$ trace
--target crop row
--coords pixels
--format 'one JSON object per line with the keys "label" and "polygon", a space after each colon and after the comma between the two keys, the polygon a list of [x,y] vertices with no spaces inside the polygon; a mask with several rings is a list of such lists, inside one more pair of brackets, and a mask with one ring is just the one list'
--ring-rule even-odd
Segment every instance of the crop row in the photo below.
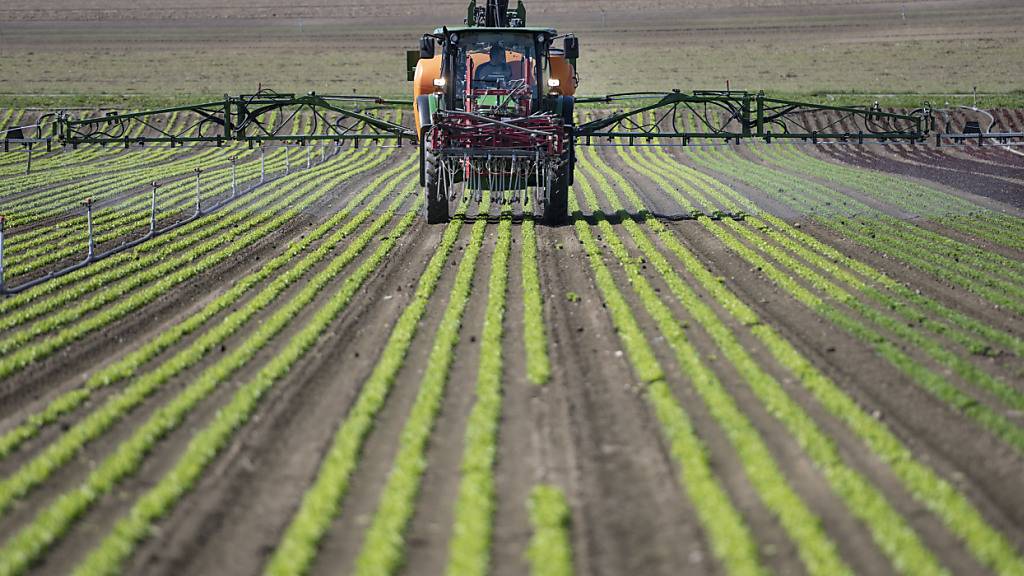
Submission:
{"label": "crop row", "polygon": [[528,504],[530,520],[533,530],[527,554],[530,562],[531,576],[573,576],[572,550],[570,536],[570,511],[563,494],[557,487],[548,485],[537,485],[531,492]]}
{"label": "crop row", "polygon": [[[239,215],[246,210],[226,215],[224,219],[203,218],[187,224],[182,228],[143,244],[135,248],[135,256],[141,256],[148,252],[161,251],[161,260],[143,258],[147,264],[166,264],[181,257],[181,251],[188,245],[179,243],[188,232],[202,231],[204,225],[222,228],[223,221],[230,220],[232,225],[240,222]],[[8,298],[0,303],[0,311],[5,312],[14,311],[21,304],[37,301],[38,303],[26,310],[26,308],[8,316],[2,326],[6,329],[20,325],[39,316],[40,312],[47,312],[54,309],[52,302],[38,302],[41,290],[33,289],[32,293]],[[88,276],[87,272],[97,272],[113,268],[112,264],[128,261],[128,265],[134,265],[130,262],[132,254],[122,254],[90,264],[86,269],[77,272],[73,275],[77,282]],[[254,205],[265,205],[265,199],[279,197],[282,191],[302,180],[302,176],[285,182],[285,188],[274,190],[256,201]],[[62,277],[43,285],[64,285]],[[168,244],[173,244],[178,251],[168,251]],[[134,271],[145,271],[148,267],[140,268],[135,264]],[[75,290],[79,300],[84,292]],[[109,277],[109,281],[118,277]],[[74,286],[78,288],[80,284]]]}
{"label": "crop row", "polygon": [[[260,173],[254,152],[232,148],[210,149],[150,168],[119,173],[104,181],[64,188],[67,192],[60,194],[50,191],[31,206],[21,207],[23,211],[33,209],[32,221],[67,212],[72,200],[88,197],[99,200],[120,195],[125,190],[140,189],[117,205],[94,210],[94,227],[98,233],[125,227],[130,221],[145,221],[149,214],[150,202],[147,185],[153,181],[164,182],[175,181],[163,189],[158,196],[158,212],[164,212],[182,201],[186,206],[175,210],[174,214],[162,213],[161,218],[172,216],[189,208],[194,196],[194,181],[188,177],[195,167],[207,172],[202,181],[204,189],[203,198],[208,199],[226,191],[231,169],[227,164],[229,156],[235,155],[241,162],[238,166],[241,187]],[[14,249],[23,248],[25,243],[38,245],[64,233],[69,228],[83,236],[85,217],[80,216],[64,219],[54,229],[43,227],[16,235]],[[273,173],[285,172],[288,158],[293,157],[293,162],[301,161],[301,152],[278,148],[267,157],[267,171]],[[213,170],[213,183],[218,185],[216,191],[211,192],[211,170]],[[49,209],[41,211],[40,202],[45,202]]]}
{"label": "crop row", "polygon": [[[258,210],[267,207],[271,200],[278,199],[286,188],[271,188],[250,205],[243,205],[218,219],[204,218],[189,223],[169,233],[155,238],[137,247],[133,251],[114,255],[67,275],[56,278],[19,294],[0,300],[0,313],[8,314],[22,308],[18,320],[9,325],[17,325],[61,306],[65,303],[80,300],[85,294],[105,287],[133,273],[176,257],[200,240],[213,237],[230,226],[234,226],[255,214],[254,209]],[[360,158],[349,155],[350,162],[343,162],[327,169],[331,174],[340,169],[351,176],[374,167],[378,163],[372,162],[352,167]],[[43,300],[44,295],[58,293],[57,300]],[[23,308],[36,302],[31,312]]]}
{"label": "crop row", "polygon": [[[728,573],[738,575],[758,575],[764,573],[760,564],[756,542],[728,494],[715,477],[706,448],[695,432],[691,420],[674,395],[665,379],[664,372],[633,313],[602,258],[602,252],[588,224],[581,218],[576,218],[574,226],[585,251],[600,294],[635,374],[645,387],[645,397],[651,405],[673,458],[679,467],[680,483],[694,506],[701,524],[707,534],[710,547],[715,557],[721,561]],[[570,195],[570,210],[578,215],[580,208],[574,195]]]}
{"label": "crop row", "polygon": [[[0,180],[0,195],[10,198],[5,203],[5,210],[15,210],[26,213],[39,204],[45,205],[50,202],[50,198],[33,198],[33,194],[28,194],[28,198],[33,201],[27,203],[20,201],[27,191],[55,188],[55,195],[75,189],[76,185],[80,186],[92,183],[104,183],[110,180],[113,176],[159,166],[167,161],[186,157],[190,154],[190,150],[166,148],[154,151],[131,151],[117,156],[105,157],[94,162],[46,171],[34,171],[30,174],[15,176]],[[208,150],[204,153],[212,153],[216,150]]]}
{"label": "crop row", "polygon": [[915,213],[954,229],[981,237],[993,242],[1019,249],[1024,248],[1024,229],[1018,219],[986,208],[959,197],[896,175],[819,160],[789,144],[771,147],[759,147],[755,149],[761,157],[782,167],[832,181],[859,191],[910,212]]}
{"label": "crop row", "polygon": [[[653,264],[672,293],[716,344],[725,359],[729,361],[770,413],[787,428],[850,511],[868,526],[876,542],[899,568],[913,566],[931,574],[943,573],[933,555],[924,548],[914,532],[866,479],[843,462],[834,443],[783,389],[777,380],[761,368],[728,327],[676,271],[634,220],[626,219],[624,226],[646,259]],[[805,506],[777,467],[759,432],[741,411],[730,394],[708,367],[700,362],[700,357],[669,309],[658,297],[609,225],[603,236],[621,263],[630,271],[631,281],[648,311],[657,320],[663,335],[676,352],[677,359],[740,456],[747,474],[766,506],[774,513],[795,543],[810,573],[833,574],[848,570],[839,559],[833,546],[824,534],[807,528],[821,523]],[[612,208],[624,212],[622,204],[605,184]],[[708,217],[699,217],[708,226],[717,226]]]}
{"label": "crop row", "polygon": [[[165,515],[198,480],[205,469],[232,438],[233,434],[250,419],[267,391],[287,375],[289,371],[320,338],[327,328],[349,304],[367,280],[371,278],[404,234],[415,222],[421,200],[417,197],[414,205],[376,249],[343,283],[300,331],[289,339],[281,351],[250,381],[237,390],[230,402],[218,411],[213,422],[195,435],[174,467],[151,489],[141,496],[129,512],[120,518],[109,535],[92,551],[75,571],[75,576],[115,575],[121,573],[121,565],[132,553],[136,544],[151,534],[152,524]],[[321,274],[311,280],[297,297],[280,309],[261,326],[254,336],[259,339],[280,331],[315,294],[323,289],[330,278],[327,274],[337,275],[341,268],[337,263],[344,259],[351,261],[353,257],[346,251]],[[398,200],[349,248],[362,248],[379,239],[380,224],[393,218]],[[404,192],[414,192],[415,186],[410,184]]]}
{"label": "crop row", "polygon": [[74,174],[69,177],[70,182],[60,186],[53,186],[48,183],[25,182],[12,184],[12,188],[19,192],[18,196],[4,202],[3,209],[14,218],[13,226],[24,226],[63,214],[77,208],[77,202],[91,196],[96,201],[108,199],[128,190],[146,185],[155,180],[186,176],[187,172],[198,166],[206,168],[226,160],[227,150],[209,149],[190,156],[169,150],[138,152],[148,161],[141,165],[136,158],[124,158],[124,165],[114,166],[98,163],[82,168],[88,172],[89,178]]}
{"label": "crop row", "polygon": [[[15,201],[9,202],[5,209],[13,215],[19,215],[18,225],[23,227],[61,217],[67,218],[55,223],[55,227],[80,227],[84,221],[83,214],[76,220],[68,217],[70,213],[81,213],[78,202],[88,197],[101,204],[94,209],[94,223],[104,210],[103,201],[121,201],[130,200],[134,194],[148,199],[149,184],[154,181],[169,183],[192,174],[194,168],[211,169],[225,161],[226,151],[209,150],[190,156],[167,157],[167,161],[155,166],[137,167],[114,172],[106,172],[99,167],[97,173],[106,175],[104,178],[55,188],[44,187],[32,190],[28,189]],[[35,239],[39,235],[53,234],[47,227],[39,228],[34,227],[19,232],[15,239],[19,242]]]}
{"label": "crop row", "polygon": [[[443,399],[456,346],[459,340],[463,315],[470,299],[473,278],[487,227],[487,219],[481,219],[473,224],[468,245],[461,255],[458,269],[440,325],[434,336],[432,348],[424,369],[424,376],[418,387],[416,399],[401,432],[398,449],[362,547],[356,559],[354,574],[362,575],[394,574],[403,562],[405,548],[404,531],[413,514],[415,502],[426,466],[426,448]],[[490,203],[486,198],[480,205],[480,214],[487,214]]]}
{"label": "crop row", "polygon": [[[776,259],[785,258],[787,263],[814,287],[825,291],[861,315],[890,333],[902,338],[923,350],[936,361],[948,367],[967,381],[994,394],[1013,408],[1024,407],[1024,398],[1005,383],[981,370],[960,355],[950,352],[944,340],[928,340],[919,329],[923,327],[937,336],[957,343],[972,354],[993,353],[990,342],[967,333],[955,324],[942,323],[907,305],[903,298],[894,298],[863,282],[833,261],[812,252],[806,252],[799,257],[855,290],[865,294],[877,302],[885,309],[899,314],[904,320],[894,319],[863,303],[837,283],[829,280],[793,258],[783,254],[776,255]],[[977,330],[982,335],[994,336],[1012,352],[1020,351],[1020,341],[1016,337],[994,330]],[[944,314],[950,319],[959,321],[965,318],[962,314]],[[693,171],[681,172],[675,170],[676,177],[686,179]],[[728,222],[734,228],[744,232],[748,229],[734,222]],[[759,239],[748,233],[751,243],[756,245]],[[652,169],[651,164],[641,160],[642,167]],[[926,309],[942,311],[941,307],[932,305]],[[967,323],[977,328],[981,323],[974,321]],[[915,328],[910,328],[905,320],[913,321]],[[770,228],[762,223],[759,232]],[[918,302],[928,302],[927,298],[916,298]]]}
{"label": "crop row", "polygon": [[[96,146],[70,151],[63,148],[54,148],[52,152],[46,153],[42,148],[36,148],[33,158],[32,167],[33,172],[48,172],[76,165],[80,165],[117,155],[124,149],[119,146],[113,146],[109,148]],[[26,159],[21,155],[16,155],[19,157],[10,162],[0,164],[0,175],[24,174]],[[129,134],[130,137],[136,137],[142,134],[144,126],[140,125]],[[175,111],[169,119],[169,123],[176,122],[179,114]],[[43,136],[52,135],[52,129],[46,129]]]}
{"label": "crop row", "polygon": [[495,494],[494,466],[497,450],[497,440],[502,408],[503,343],[502,339],[508,281],[508,266],[512,233],[511,211],[506,207],[499,222],[497,243],[491,261],[487,306],[480,341],[480,351],[477,374],[476,399],[467,421],[454,519],[447,572],[451,576],[485,576],[489,569],[493,513],[495,508]]}
{"label": "crop row", "polygon": [[530,382],[540,385],[544,384],[550,379],[550,362],[548,356],[537,255],[537,243],[535,223],[532,214],[532,202],[523,208],[530,207],[530,217],[524,218],[521,228],[521,275],[524,311],[523,319],[527,377]]}
{"label": "crop row", "polygon": [[[1024,565],[1004,537],[986,523],[982,517],[961,494],[931,470],[919,463],[883,424],[873,418],[803,357],[768,325],[760,322],[755,313],[739,300],[690,253],[679,243],[665,226],[653,219],[645,220],[669,249],[684,262],[685,266],[728,312],[743,322],[782,365],[798,376],[804,386],[831,415],[842,421],[877,455],[890,466],[903,483],[906,491],[942,519],[948,529],[962,539],[979,560],[1003,574],[1018,573]],[[608,174],[633,199],[634,205],[643,211],[643,202],[619,175],[609,170]],[[738,223],[714,223],[705,219],[703,223],[708,227],[742,226]],[[863,505],[850,508],[856,512],[862,507],[871,514],[877,513],[878,508]],[[849,483],[850,477],[840,475],[838,479]],[[889,538],[885,529],[875,532]],[[793,242],[787,248],[800,249]],[[768,263],[754,260],[760,264]]]}
{"label": "crop row", "polygon": [[[308,256],[301,264],[279,277],[244,307],[231,314],[221,323],[156,369],[134,383],[61,437],[16,473],[1,483],[0,513],[7,509],[12,502],[43,481],[78,452],[85,443],[101,434],[175,375],[200,361],[204,355],[242,327],[256,313],[267,306],[284,290],[299,280],[306,271],[330,252],[331,248],[352,232],[372,213],[364,209],[360,216],[352,220],[319,249]],[[284,263],[278,257],[279,266]],[[77,397],[73,399],[80,402],[82,398]],[[237,298],[241,294],[231,294]]]}
{"label": "crop row", "polygon": [[[72,218],[82,224],[72,235],[66,230],[56,229],[50,234],[19,245],[22,249],[33,243],[35,248],[16,252],[11,257],[10,275],[14,276],[24,274],[55,262],[82,254],[87,238],[82,217]],[[127,239],[132,232],[141,233],[149,229],[151,212],[149,195],[138,194],[127,202],[93,213],[93,237],[96,245]],[[191,179],[185,179],[163,188],[158,196],[157,215],[159,220],[174,220],[190,216],[195,212],[195,182]],[[232,192],[232,178],[230,169],[220,169],[203,178],[200,194],[203,203],[219,197],[225,197]],[[258,182],[260,173],[259,161],[255,161],[238,166],[239,188],[243,190],[246,183],[250,181]],[[274,154],[266,166],[273,171],[283,165],[283,155],[291,153],[284,149],[281,154]],[[67,228],[72,223],[65,221],[60,228]]]}
{"label": "crop row", "polygon": [[[180,424],[184,417],[273,339],[368,246],[375,241],[413,189],[411,184],[374,222],[320,272],[307,280],[293,297],[282,303],[235,348],[207,368],[133,432],[114,452],[95,468],[81,487],[66,493],[38,514],[31,523],[5,544],[6,553],[0,556],[19,560],[0,566],[0,574],[20,573],[29,561],[44,550],[70,527],[71,523],[122,479],[133,473],[159,440]],[[397,227],[394,235],[380,244],[298,334],[289,339],[282,351],[264,366],[256,377],[238,388],[227,405],[218,410],[212,422],[195,436],[174,468],[154,487],[138,500],[129,514],[121,519],[109,535],[78,569],[78,573],[116,573],[118,563],[131,552],[132,544],[148,532],[149,523],[161,515],[191,486],[208,463],[252,413],[261,397],[316,340],[326,324],[333,320],[395,245],[400,234],[412,224],[415,214],[409,213]],[[109,412],[99,411],[80,424],[84,432],[91,425],[99,425],[134,397],[148,395],[145,386],[137,383],[109,400],[104,406]],[[266,307],[282,291],[302,278],[302,272],[282,277],[249,303],[248,307]],[[331,245],[324,243],[311,258],[313,262],[330,254]],[[229,317],[231,324],[241,321],[247,314],[240,312]],[[363,214],[372,215],[372,208],[365,208]]]}
{"label": "crop row", "polygon": [[[317,249],[275,280],[275,284],[253,299],[261,305],[250,304],[235,318],[247,318],[269,303],[277,293],[270,288],[288,286],[290,278],[303,274],[325,255],[325,250],[336,245],[361,223],[394,191],[400,180],[396,177],[389,185],[383,183],[409,168],[411,159],[394,168],[384,172],[351,199],[345,207],[300,241],[294,243],[282,254],[268,262],[259,270],[239,280],[231,289],[207,304],[204,308],[168,329],[121,359],[92,374],[82,386],[57,397],[42,410],[28,417],[23,423],[0,436],[0,460],[26,440],[34,436],[42,427],[54,423],[57,419],[79,407],[96,391],[135,376],[145,364],[196,331],[220,313],[233,306],[258,284],[271,277],[303,255],[319,240],[331,233],[330,237]],[[240,321],[226,321],[202,337],[194,346],[178,354],[168,365],[176,365],[175,369],[161,369],[168,375],[179,372],[201,359],[203,355],[221,343],[234,332]],[[350,222],[345,223],[356,207],[364,203],[371,193],[376,194]],[[334,182],[328,177],[323,184],[329,188]]]}
{"label": "crop row", "polygon": [[[462,230],[463,218],[456,218],[446,227],[439,244],[420,277],[415,293],[395,324],[370,376],[362,385],[358,396],[335,435],[313,483],[304,495],[300,505],[266,567],[266,574],[276,576],[305,574],[309,569],[316,556],[318,545],[334,518],[341,513],[342,502],[359,461],[363,444],[388,396],[408,352],[449,258]],[[457,214],[464,215],[467,207],[464,203]],[[483,226],[474,225],[477,230]]]}
{"label": "crop row", "polygon": [[[118,283],[83,301],[74,300],[74,293],[60,292],[54,297],[60,311],[0,340],[0,348],[5,354],[0,360],[0,378],[5,377],[88,333],[119,319],[157,298],[171,288],[226,260],[239,251],[257,242],[301,213],[302,209],[316,201],[325,190],[319,187],[318,174],[314,171],[283,183],[276,191],[233,216],[240,217],[231,226],[209,240],[182,250],[178,257],[134,272]],[[286,191],[295,204],[283,214],[275,216],[271,211],[261,210]],[[114,305],[84,318],[84,312],[96,310],[107,304]],[[213,225],[229,219],[205,218],[208,224]],[[53,332],[50,336],[36,343],[30,340]],[[359,169],[370,169],[373,163],[368,163]],[[66,306],[72,302],[78,302],[73,306]]]}
{"label": "crop row", "polygon": [[[664,190],[671,190],[670,183],[692,189],[695,185],[702,187],[708,196],[733,207],[734,212],[745,214],[758,213],[756,218],[748,216],[746,220],[768,234],[788,234],[807,248],[799,256],[856,290],[863,292],[887,309],[895,311],[907,320],[958,343],[974,354],[995,354],[994,344],[1020,357],[1024,347],[1019,337],[993,328],[974,318],[948,308],[888,277],[870,266],[855,260],[796,229],[770,214],[762,212],[748,199],[703,173],[685,166],[669,157],[664,151],[650,152],[651,161],[643,161],[642,154],[637,156],[623,155],[623,161],[643,171]],[[937,322],[929,314],[943,318],[946,322]],[[874,288],[873,283],[884,287],[884,291]]]}
{"label": "crop row", "polygon": [[[801,190],[810,193],[810,204],[826,202],[847,206],[846,213],[854,212],[847,223],[839,212],[839,225],[846,227],[847,233],[864,237],[868,241],[880,239],[897,238],[926,263],[929,257],[985,286],[1010,287],[1011,293],[1022,294],[1018,286],[1024,282],[1024,264],[980,247],[969,244],[891,216],[835,191],[798,177],[789,177]],[[777,170],[771,170],[780,178],[786,178],[786,174]],[[1010,232],[1004,228],[1004,234]]]}
{"label": "crop row", "polygon": [[[176,255],[189,246],[191,242],[211,236],[211,232],[218,232],[225,223],[233,225],[239,222],[242,215],[248,213],[248,209],[241,209],[215,221],[207,218],[194,221],[165,235],[158,237],[135,248],[134,253],[122,253],[100,261],[65,276],[60,277],[16,295],[0,300],[0,312],[7,314],[33,302],[40,302],[45,295],[60,291],[69,293],[78,298],[87,293],[120,278],[110,273],[116,268],[125,266],[137,268],[125,269],[129,273]],[[254,203],[263,208],[268,198],[277,198],[279,190],[272,190]],[[34,318],[34,314],[25,314],[27,319]]]}
{"label": "crop row", "polygon": [[[226,149],[211,149],[180,161],[171,162],[161,167],[115,175],[113,181],[94,183],[90,185],[67,187],[66,196],[49,191],[44,198],[52,198],[54,215],[69,210],[69,199],[80,199],[90,196],[95,200],[120,194],[123,189],[137,188],[155,180],[162,181],[187,176],[193,167],[208,169],[223,164],[231,151]],[[34,263],[38,265],[47,264],[61,258],[72,256],[81,251],[85,241],[85,216],[65,218],[54,227],[41,226],[15,235],[8,246],[8,261],[16,266],[8,271],[15,275],[24,272],[28,265],[17,267],[18,261],[41,255],[46,259]],[[150,200],[147,188],[138,192],[118,206],[94,209],[93,218],[97,244],[124,236],[132,221],[141,226],[148,224]],[[177,182],[165,188],[158,196],[158,209],[161,219],[175,215],[166,213],[166,209],[183,201],[192,206],[175,209],[175,214],[194,207],[194,181],[190,180]],[[211,181],[208,175],[203,182],[206,188],[203,198],[211,198],[230,189],[228,185],[230,173],[227,169],[214,172],[216,189],[211,191]],[[255,177],[257,167],[254,162],[240,166],[243,186],[247,177]],[[269,169],[274,171],[280,168],[281,155],[272,154]],[[55,243],[66,245],[62,250],[52,250]],[[126,207],[134,209],[135,213],[122,211]]]}
{"label": "crop row", "polygon": [[[838,574],[849,573],[834,544],[821,529],[820,521],[801,499],[780,470],[758,431],[743,414],[731,396],[691,343],[681,325],[643,274],[637,260],[631,257],[617,232],[597,206],[597,199],[586,177],[577,180],[590,207],[595,213],[603,238],[611,253],[628,274],[630,283],[648,314],[655,320],[661,335],[672,348],[683,372],[687,374],[709,410],[737,452],[747,475],[765,506],[777,517],[782,527],[797,546],[800,556],[810,574]],[[628,219],[623,224],[649,263],[653,264],[676,297],[705,330],[712,334],[727,358],[736,363],[738,343],[730,340],[726,329],[709,308],[698,305],[698,297],[673,270],[633,221]],[[614,211],[626,213],[610,189],[606,195]],[[601,177],[591,171],[588,176],[607,186]],[[763,381],[768,376],[757,372],[754,376]],[[744,374],[745,379],[751,379],[751,374]],[[584,172],[590,167],[583,164]]]}
{"label": "crop row", "polygon": [[[1024,408],[1024,397],[1010,385],[974,366],[971,362],[948,350],[944,341],[928,339],[915,328],[907,326],[904,321],[896,320],[863,303],[849,292],[810,269],[761,236],[734,222],[729,226],[746,235],[749,242],[796,273],[812,287],[822,292],[827,300],[815,296],[792,278],[727,234],[723,227],[704,222],[705,226],[731,248],[780,284],[788,288],[798,300],[874,345],[882,355],[909,373],[928,390],[957,409],[970,416],[1018,449],[1024,449],[1024,432],[1007,418],[958,389],[939,374],[916,362],[891,343],[892,335],[901,338],[972,385],[991,393],[1009,408]],[[844,304],[860,317],[845,313],[829,302]]]}
{"label": "crop row", "polygon": [[[1019,264],[891,217],[809,181],[793,177],[743,159],[732,152],[712,152],[691,155],[696,163],[706,168],[732,176],[799,210],[815,217],[817,222],[869,248],[899,259],[932,275],[980,295],[994,304],[1024,314],[1024,285],[1010,278],[1021,275]],[[854,206],[856,216],[831,213],[815,214],[823,207],[829,208],[833,204]]]}
{"label": "crop row", "polygon": [[[24,201],[5,204],[5,209],[20,215],[18,222],[25,221],[29,222],[65,212],[73,201],[88,197],[100,200],[117,194],[122,190],[144,186],[150,182],[185,176],[194,168],[206,170],[225,165],[231,155],[253,155],[253,151],[237,147],[209,148],[193,154],[194,148],[167,148],[122,152],[108,162],[96,162],[82,168],[90,175],[103,175],[103,180],[83,183],[83,178],[77,171],[69,176],[77,181],[72,184],[48,191],[42,195],[30,196]],[[21,191],[33,187],[23,183],[0,181],[0,186],[20,186]],[[68,179],[67,175],[55,170],[50,176],[59,179]],[[98,147],[94,147],[73,153],[77,155],[84,155]]]}

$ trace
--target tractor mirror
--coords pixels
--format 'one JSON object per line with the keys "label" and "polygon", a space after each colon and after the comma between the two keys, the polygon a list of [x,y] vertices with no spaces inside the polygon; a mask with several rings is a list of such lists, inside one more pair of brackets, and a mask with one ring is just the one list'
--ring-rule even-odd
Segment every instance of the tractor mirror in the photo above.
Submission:
{"label": "tractor mirror", "polygon": [[420,52],[417,50],[409,50],[407,53],[407,65],[408,81],[413,81],[415,78],[415,74],[416,68],[420,59]]}
{"label": "tractor mirror", "polygon": [[573,36],[565,37],[564,44],[564,51],[566,59],[573,61],[579,58],[579,39]]}
{"label": "tractor mirror", "polygon": [[421,40],[420,43],[419,55],[421,59],[432,59],[435,55],[435,42],[433,38],[425,35]]}

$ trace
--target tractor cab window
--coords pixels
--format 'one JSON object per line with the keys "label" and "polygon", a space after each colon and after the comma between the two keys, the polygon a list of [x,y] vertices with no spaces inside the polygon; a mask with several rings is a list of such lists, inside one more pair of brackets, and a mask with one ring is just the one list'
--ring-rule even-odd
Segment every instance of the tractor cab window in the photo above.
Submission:
{"label": "tractor cab window", "polygon": [[527,96],[531,96],[537,86],[534,79],[536,62],[535,45],[531,35],[518,36],[509,34],[482,33],[467,35],[459,41],[454,67],[456,95],[457,100],[464,99],[468,89],[476,93],[483,90],[490,91],[515,92]]}

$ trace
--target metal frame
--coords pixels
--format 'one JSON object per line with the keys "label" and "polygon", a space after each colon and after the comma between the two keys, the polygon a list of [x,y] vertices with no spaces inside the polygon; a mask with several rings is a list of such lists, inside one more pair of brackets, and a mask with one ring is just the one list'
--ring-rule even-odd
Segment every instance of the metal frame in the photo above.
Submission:
{"label": "metal frame", "polygon": [[[408,103],[373,97],[351,96],[322,96],[312,92],[304,96],[281,94],[268,90],[260,90],[256,95],[226,96],[220,101],[146,111],[79,119],[61,111],[56,117],[58,137],[62,144],[74,147],[85,144],[123,144],[126,148],[133,144],[168,143],[173,146],[191,143],[213,143],[220,146],[230,142],[243,142],[253,146],[268,142],[363,141],[396,140],[400,145],[403,139],[416,142],[414,131],[374,116],[371,112],[378,107]],[[155,122],[155,118],[176,112],[192,112],[199,118],[189,125],[176,129]],[[314,124],[312,134],[293,134],[286,131],[292,120],[302,112],[311,112]],[[141,125],[154,135],[130,137]],[[270,112],[281,111],[271,126]]]}
{"label": "metal frame", "polygon": [[[755,94],[743,91],[696,91],[691,94],[675,91],[667,93],[626,93],[594,98],[577,98],[576,103],[603,103],[651,101],[645,104],[576,126],[575,135],[585,145],[589,145],[592,138],[625,139],[632,145],[636,139],[681,139],[684,146],[693,138],[719,139],[726,142],[757,137],[769,142],[773,139],[831,140],[854,141],[923,141],[928,135],[931,113],[927,107],[906,114],[883,111],[876,103],[873,107],[848,107],[814,104],[766,97],[762,91]],[[837,113],[837,117],[822,130],[811,129],[807,114],[825,111]],[[681,126],[684,114],[692,114],[697,120],[697,130],[686,130]],[[852,123],[856,130],[838,128]],[[648,111],[655,111],[653,120],[649,119]]]}

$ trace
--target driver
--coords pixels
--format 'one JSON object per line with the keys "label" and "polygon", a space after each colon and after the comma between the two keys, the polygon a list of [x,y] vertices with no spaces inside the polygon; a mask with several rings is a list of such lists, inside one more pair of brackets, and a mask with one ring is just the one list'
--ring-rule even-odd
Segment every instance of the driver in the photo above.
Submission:
{"label": "driver", "polygon": [[512,71],[511,67],[506,61],[506,54],[505,49],[501,46],[496,44],[491,47],[490,52],[490,61],[483,64],[478,68],[475,74],[475,80],[486,82],[497,84],[501,81],[506,81],[510,79],[512,75]]}

